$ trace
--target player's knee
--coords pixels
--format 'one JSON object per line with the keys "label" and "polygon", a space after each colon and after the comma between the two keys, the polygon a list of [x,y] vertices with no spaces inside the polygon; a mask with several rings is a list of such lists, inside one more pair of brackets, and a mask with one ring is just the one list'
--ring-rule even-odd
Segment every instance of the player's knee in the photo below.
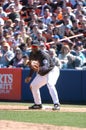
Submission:
{"label": "player's knee", "polygon": [[32,85],[30,85],[30,89],[31,91],[35,90],[36,87]]}

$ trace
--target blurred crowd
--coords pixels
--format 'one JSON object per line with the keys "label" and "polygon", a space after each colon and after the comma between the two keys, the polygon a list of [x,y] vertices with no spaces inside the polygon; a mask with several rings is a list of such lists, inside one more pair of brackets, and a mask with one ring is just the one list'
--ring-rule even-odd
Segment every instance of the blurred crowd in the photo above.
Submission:
{"label": "blurred crowd", "polygon": [[49,53],[52,59],[55,63],[60,69],[86,69],[86,0],[0,0],[0,68],[4,68],[8,67],[9,68],[15,67],[28,68],[27,63],[29,59],[29,55],[31,51],[31,47],[32,41],[39,41],[39,45],[40,49],[41,49],[47,53]]}

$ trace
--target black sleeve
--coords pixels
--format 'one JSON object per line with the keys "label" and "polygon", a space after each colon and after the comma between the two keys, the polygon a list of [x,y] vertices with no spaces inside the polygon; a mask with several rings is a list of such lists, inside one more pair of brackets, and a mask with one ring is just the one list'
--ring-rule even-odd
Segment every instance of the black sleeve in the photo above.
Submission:
{"label": "black sleeve", "polygon": [[54,64],[51,59],[48,53],[43,53],[41,56],[41,65],[38,73],[43,76],[44,75],[46,74],[53,69],[54,65]]}

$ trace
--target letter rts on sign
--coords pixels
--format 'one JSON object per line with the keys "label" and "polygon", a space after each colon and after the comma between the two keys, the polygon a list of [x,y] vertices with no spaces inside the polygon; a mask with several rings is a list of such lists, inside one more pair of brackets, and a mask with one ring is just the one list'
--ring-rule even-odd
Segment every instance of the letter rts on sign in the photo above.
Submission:
{"label": "letter rts on sign", "polygon": [[21,76],[22,78],[21,74],[21,72],[22,74],[21,69],[16,69],[16,72],[14,67],[13,69],[2,68],[1,70],[0,68],[0,99],[15,100],[20,100],[21,98]]}

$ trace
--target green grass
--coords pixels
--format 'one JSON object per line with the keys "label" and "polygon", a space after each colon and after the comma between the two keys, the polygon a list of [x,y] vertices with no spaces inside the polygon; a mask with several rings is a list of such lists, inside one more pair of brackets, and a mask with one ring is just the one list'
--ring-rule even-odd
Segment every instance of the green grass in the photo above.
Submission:
{"label": "green grass", "polygon": [[[79,127],[86,128],[86,113],[84,112],[60,112],[54,111],[56,112],[51,111],[53,112],[45,111],[33,111],[35,110],[31,111],[27,110],[23,111],[19,110],[15,111],[11,110],[0,110],[0,120],[11,120],[21,122],[37,123],[46,124],[48,124],[62,126],[68,126]],[[0,103],[0,105],[4,105],[2,104],[8,105],[6,104],[11,105],[26,105],[27,107],[28,103]],[[69,106],[70,108],[70,105],[62,105],[62,107],[67,107]],[[75,105],[77,106],[73,105],[71,106],[78,107],[82,107],[84,106]],[[29,105],[31,105],[30,103]],[[84,107],[86,107],[85,105]]]}
{"label": "green grass", "polygon": [[86,128],[86,113],[80,113],[64,112],[50,112],[46,111],[48,112],[40,111],[11,111],[1,110],[0,113],[0,120],[12,120],[22,122],[38,123],[45,124],[59,125],[64,126],[70,126],[81,127]]}

